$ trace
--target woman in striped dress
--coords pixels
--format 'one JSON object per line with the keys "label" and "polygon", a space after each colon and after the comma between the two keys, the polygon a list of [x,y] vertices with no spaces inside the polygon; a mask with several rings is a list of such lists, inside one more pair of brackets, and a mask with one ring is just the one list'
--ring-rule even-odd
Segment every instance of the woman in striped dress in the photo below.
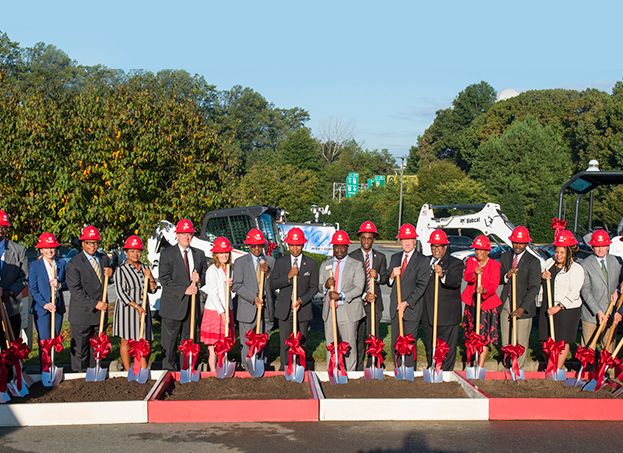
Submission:
{"label": "woman in striped dress", "polygon": [[[231,254],[232,248],[228,240],[223,237],[219,237],[214,240],[212,251],[213,256],[206,272],[205,284],[202,290],[207,294],[200,332],[200,340],[208,346],[208,363],[211,371],[215,371],[217,358],[214,348],[216,342],[224,339],[226,319],[225,314],[226,303],[229,303],[229,337],[235,337],[232,298],[236,295],[231,292],[232,278],[226,275],[226,265],[231,263]],[[230,299],[226,302],[225,285],[230,286]]]}
{"label": "woman in striped dress", "polygon": [[[131,339],[139,341],[141,315],[145,313],[145,325],[144,338],[151,343],[153,339],[152,323],[150,310],[143,310],[142,303],[145,278],[149,279],[149,293],[156,293],[156,283],[149,267],[140,262],[141,251],[144,250],[141,239],[134,235],[127,238],[124,248],[128,260],[117,268],[114,275],[114,280],[118,298],[115,305],[113,329],[113,335],[121,337],[120,353],[125,370],[129,370],[131,363],[131,359],[126,342]],[[142,358],[141,368],[147,368],[147,358]]]}

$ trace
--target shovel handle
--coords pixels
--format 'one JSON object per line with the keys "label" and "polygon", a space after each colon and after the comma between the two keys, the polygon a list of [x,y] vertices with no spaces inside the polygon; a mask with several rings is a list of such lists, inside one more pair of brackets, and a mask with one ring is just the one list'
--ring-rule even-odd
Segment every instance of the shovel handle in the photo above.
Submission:
{"label": "shovel handle", "polygon": [[[334,345],[336,356],[337,357],[338,340],[337,327],[336,312],[335,303],[330,299],[330,303],[332,314],[332,321],[333,335]],[[333,278],[333,272],[334,271],[330,270],[330,278]],[[334,287],[332,286],[331,285],[330,290],[332,292],[334,291]]]}
{"label": "shovel handle", "polygon": [[[548,309],[552,308],[551,282],[551,279],[546,280],[547,284],[546,283],[547,291]],[[555,341],[555,336],[554,325],[553,316],[548,316],[549,319],[550,335],[553,341]]]}
{"label": "shovel handle", "polygon": [[[372,336],[376,336],[375,327],[375,299],[373,299],[371,303],[371,332]],[[375,286],[373,281],[371,285],[371,290],[370,294],[374,296],[375,294]]]}
{"label": "shovel handle", "polygon": [[6,308],[4,302],[0,300],[0,317],[5,340],[7,349],[11,347],[10,340],[11,342],[11,337],[13,332],[8,319],[8,313],[6,312]]}
{"label": "shovel handle", "polygon": [[[516,309],[516,275],[517,274],[513,273],[511,278],[512,278],[512,311],[513,313]],[[517,318],[514,316],[512,316],[512,326],[513,332],[512,341],[512,345],[516,347],[517,341]]]}
{"label": "shovel handle", "polygon": [[435,350],[437,343],[437,334],[438,312],[438,308],[439,286],[439,275],[434,271],[435,278],[434,285],[435,283],[434,290],[434,308],[433,325],[432,348],[433,352]]}
{"label": "shovel handle", "polygon": [[[293,280],[292,303],[295,303],[298,298],[298,275],[294,275]],[[297,336],[298,330],[297,314],[298,312],[299,311],[294,308],[292,308],[293,316],[293,332],[295,337]]]}
{"label": "shovel handle", "polygon": [[145,277],[144,279],[143,296],[142,302],[143,314],[141,315],[140,326],[140,330],[139,339],[142,339],[144,335],[145,325],[145,313],[147,305],[147,300],[149,285],[149,279]]}
{"label": "shovel handle", "polygon": [[400,275],[396,275],[397,293],[397,304],[399,319],[399,330],[400,336],[404,336],[403,320],[403,316],[402,313],[398,307],[402,301],[401,292],[401,284]]}
{"label": "shovel handle", "polygon": [[[480,330],[481,306],[482,295],[481,294],[477,292],[476,299],[476,319],[475,330],[477,334],[480,334]],[[477,286],[476,291],[481,285],[482,278],[482,274],[478,274],[477,279]]]}
{"label": "shovel handle", "polygon": [[[616,357],[623,346],[623,337],[622,337],[616,347],[612,355],[612,357]],[[613,325],[613,330],[617,330],[614,327]]]}
{"label": "shovel handle", "polygon": [[[598,328],[594,335],[593,339],[590,345],[589,344],[589,348],[594,350],[596,346],[596,344],[607,324],[607,320],[606,322],[601,323]],[[615,303],[614,299],[613,301],[611,301],[606,312],[605,316],[607,319],[610,315]]]}
{"label": "shovel handle", "polygon": [[[108,277],[104,276],[104,285],[102,298],[102,302],[105,304],[107,303],[108,281]],[[100,317],[99,330],[99,334],[100,334],[104,331],[104,327],[105,317],[107,309],[103,310],[101,310]]]}
{"label": "shovel handle", "polygon": [[225,337],[229,337],[229,318],[230,290],[228,280],[230,277],[230,272],[231,266],[230,263],[226,264],[226,270],[225,293],[225,313],[226,317],[225,324]]}
{"label": "shovel handle", "polygon": [[[51,312],[51,335],[50,339],[55,338],[56,334],[55,327],[55,314],[56,310],[55,310]],[[56,287],[54,286],[55,287],[51,287],[51,303],[54,304],[54,305],[56,309]],[[52,270],[52,279],[56,279],[56,268],[55,263],[53,263]]]}
{"label": "shovel handle", "polygon": [[[263,302],[264,298],[263,296],[264,290],[264,271],[260,271],[260,276],[259,287],[258,296]],[[262,306],[261,304],[258,308],[257,314],[256,329],[256,334],[260,334],[261,320]]]}

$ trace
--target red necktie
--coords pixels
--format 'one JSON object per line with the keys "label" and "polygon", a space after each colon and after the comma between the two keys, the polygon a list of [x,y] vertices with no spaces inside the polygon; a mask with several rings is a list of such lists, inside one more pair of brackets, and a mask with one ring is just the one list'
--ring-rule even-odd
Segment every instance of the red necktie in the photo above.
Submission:
{"label": "red necktie", "polygon": [[366,253],[365,266],[366,274],[366,278],[368,293],[370,293],[371,283],[372,285],[371,278],[371,274],[369,257],[369,253]]}
{"label": "red necktie", "polygon": [[401,267],[401,277],[403,276],[405,269],[407,265],[407,256],[406,253]]}
{"label": "red necktie", "polygon": [[189,265],[188,254],[187,250],[184,250],[184,263],[190,280],[190,272]]}
{"label": "red necktie", "polygon": [[516,269],[518,264],[518,256],[519,255],[515,254],[512,263],[512,269]]}
{"label": "red necktie", "polygon": [[334,278],[335,287],[334,289],[337,293],[338,289],[339,273],[340,265],[340,261],[338,260],[336,260],[336,268]]}

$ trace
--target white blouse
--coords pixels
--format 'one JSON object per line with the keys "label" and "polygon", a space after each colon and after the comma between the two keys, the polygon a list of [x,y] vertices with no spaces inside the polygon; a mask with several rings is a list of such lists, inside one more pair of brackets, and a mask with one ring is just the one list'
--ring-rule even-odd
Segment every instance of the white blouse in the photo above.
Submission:
{"label": "white blouse", "polygon": [[[210,265],[206,272],[205,285],[200,289],[208,295],[205,304],[205,309],[217,311],[219,314],[225,312],[225,307],[226,293],[225,289],[226,283],[226,276],[224,268],[218,268],[214,265]],[[235,293],[230,290],[229,310],[233,310],[233,305],[232,300],[235,296]]]}

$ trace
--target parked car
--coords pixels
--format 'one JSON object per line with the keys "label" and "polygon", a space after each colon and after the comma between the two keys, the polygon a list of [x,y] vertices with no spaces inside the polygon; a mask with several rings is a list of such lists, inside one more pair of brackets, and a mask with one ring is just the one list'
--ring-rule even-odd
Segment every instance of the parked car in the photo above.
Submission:
{"label": "parked car", "polygon": [[450,243],[448,246],[448,250],[450,254],[461,251],[467,250],[471,250],[471,246],[473,239],[467,236],[451,235],[447,235],[448,239]]}
{"label": "parked car", "polygon": [[[503,245],[502,247],[498,246],[494,247],[490,252],[489,257],[496,260],[500,259],[502,254],[507,251],[513,249],[507,245]],[[456,258],[461,259],[465,264],[469,257],[473,257],[475,256],[474,252],[471,248],[470,250],[465,250],[450,254]]]}

